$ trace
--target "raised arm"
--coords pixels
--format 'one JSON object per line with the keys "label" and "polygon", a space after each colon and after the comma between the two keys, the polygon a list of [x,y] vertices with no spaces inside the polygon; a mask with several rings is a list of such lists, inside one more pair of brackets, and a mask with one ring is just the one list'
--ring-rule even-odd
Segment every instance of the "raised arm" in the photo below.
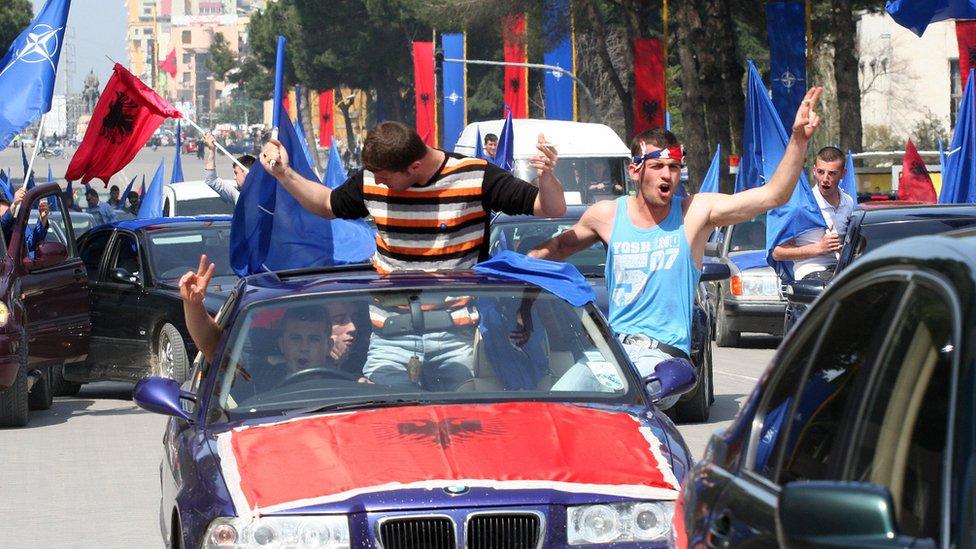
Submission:
{"label": "raised arm", "polygon": [[579,221],[570,228],[527,253],[528,256],[542,259],[555,260],[562,260],[591,246],[601,240],[601,224],[605,223],[605,220],[613,218],[613,201],[603,201],[591,206],[584,212]]}
{"label": "raised arm", "polygon": [[819,126],[820,118],[815,109],[823,88],[815,87],[809,89],[798,110],[792,129],[792,133],[784,154],[770,180],[763,186],[728,195],[717,193],[708,193],[696,196],[694,202],[705,202],[705,206],[709,209],[707,226],[702,229],[709,232],[713,227],[731,225],[745,221],[788,202],[800,177],[806,156],[807,145]]}
{"label": "raised arm", "polygon": [[215,271],[215,263],[207,264],[207,256],[202,254],[197,272],[189,271],[181,278],[179,286],[184,308],[185,319],[190,336],[197,347],[204,355],[208,362],[213,360],[221,333],[220,328],[204,306],[204,299],[209,282]]}
{"label": "raised arm", "polygon": [[553,173],[558,161],[557,151],[546,139],[543,133],[539,133],[536,147],[540,152],[530,160],[530,164],[536,169],[539,175],[538,179],[539,191],[535,202],[533,211],[534,215],[542,217],[559,217],[565,215],[566,209],[565,195],[562,184]]}
{"label": "raised arm", "polygon": [[277,179],[294,198],[308,211],[328,219],[336,218],[331,206],[331,190],[326,186],[305,178],[290,167],[288,154],[283,145],[276,139],[271,139],[263,146],[260,156],[260,161],[265,170]]}

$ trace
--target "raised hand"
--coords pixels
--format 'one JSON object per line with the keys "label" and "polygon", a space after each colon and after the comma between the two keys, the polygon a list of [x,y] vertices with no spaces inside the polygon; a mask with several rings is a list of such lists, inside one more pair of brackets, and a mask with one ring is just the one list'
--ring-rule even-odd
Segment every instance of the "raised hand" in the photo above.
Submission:
{"label": "raised hand", "polygon": [[207,132],[204,136],[204,143],[207,148],[212,151],[216,150],[215,138],[211,133]]}
{"label": "raised hand", "polygon": [[823,91],[823,87],[812,87],[807,92],[798,109],[792,130],[794,136],[804,140],[809,140],[816,131],[820,124],[821,120],[815,109]]}
{"label": "raised hand", "polygon": [[260,161],[265,170],[273,176],[277,178],[285,174],[289,164],[289,159],[288,154],[283,145],[276,138],[272,137],[268,142],[263,145],[260,155]]}
{"label": "raised hand", "polygon": [[26,195],[26,190],[24,185],[15,191],[14,195],[13,206],[19,205],[24,199]]}
{"label": "raised hand", "polygon": [[39,205],[39,221],[45,226],[47,226],[50,208],[48,201],[44,198]]}
{"label": "raised hand", "polygon": [[181,277],[179,285],[181,298],[185,302],[195,304],[202,304],[204,299],[209,282],[215,271],[215,264],[210,262],[208,266],[206,255],[201,255],[199,266],[197,272],[189,271]]}
{"label": "raised hand", "polygon": [[551,175],[557,164],[558,160],[558,155],[554,146],[548,143],[543,133],[539,133],[536,147],[540,153],[530,159],[530,163],[537,171],[540,177],[544,175]]}

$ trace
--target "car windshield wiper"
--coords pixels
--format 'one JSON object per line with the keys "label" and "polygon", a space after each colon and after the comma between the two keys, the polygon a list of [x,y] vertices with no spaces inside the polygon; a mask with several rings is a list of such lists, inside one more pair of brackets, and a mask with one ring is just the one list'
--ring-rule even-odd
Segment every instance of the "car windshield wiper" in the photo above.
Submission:
{"label": "car windshield wiper", "polygon": [[315,413],[339,411],[407,406],[416,406],[430,404],[430,400],[412,399],[401,398],[399,399],[374,399],[349,402],[339,402],[300,409],[288,411],[283,415],[290,416],[295,416]]}

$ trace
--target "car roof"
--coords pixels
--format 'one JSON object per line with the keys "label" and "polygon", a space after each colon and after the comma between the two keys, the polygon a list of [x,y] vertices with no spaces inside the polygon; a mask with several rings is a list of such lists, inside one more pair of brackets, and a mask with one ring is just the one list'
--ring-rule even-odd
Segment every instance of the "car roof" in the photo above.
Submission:
{"label": "car roof", "polygon": [[370,263],[344,266],[311,268],[256,274],[243,278],[239,285],[243,287],[241,305],[280,297],[304,294],[386,289],[437,289],[448,286],[482,286],[486,284],[519,287],[531,286],[529,282],[466,271],[441,272],[431,273],[418,271],[396,272],[380,276]]}
{"label": "car roof", "polygon": [[527,215],[513,215],[502,213],[497,214],[492,220],[491,224],[523,223],[527,221],[543,221],[547,220],[574,221],[579,219],[588,207],[588,205],[568,205],[566,212],[563,216],[551,218],[543,218]]}
{"label": "car roof", "polygon": [[918,205],[886,207],[878,207],[870,209],[864,209],[862,224],[870,224],[912,220],[923,220],[927,218],[968,217],[976,217],[976,205],[970,204],[927,204],[925,205]]}
{"label": "car roof", "polygon": [[100,226],[104,227],[120,228],[132,231],[137,231],[141,229],[151,229],[175,226],[178,225],[185,226],[200,225],[210,223],[228,223],[232,220],[232,216],[228,215],[205,215],[203,216],[165,217],[141,218],[129,219],[115,222]]}

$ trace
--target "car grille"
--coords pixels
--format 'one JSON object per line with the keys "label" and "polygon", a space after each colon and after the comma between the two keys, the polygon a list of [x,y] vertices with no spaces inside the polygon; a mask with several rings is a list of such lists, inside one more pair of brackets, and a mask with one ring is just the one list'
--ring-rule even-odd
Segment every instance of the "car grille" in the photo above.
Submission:
{"label": "car grille", "polygon": [[467,525],[466,540],[468,549],[532,549],[538,546],[540,534],[540,519],[536,514],[520,513],[518,514],[481,514],[471,517]]}
{"label": "car grille", "polygon": [[384,549],[455,549],[457,545],[453,521],[447,517],[418,517],[416,518],[399,518],[386,521],[379,525],[379,539]]}

